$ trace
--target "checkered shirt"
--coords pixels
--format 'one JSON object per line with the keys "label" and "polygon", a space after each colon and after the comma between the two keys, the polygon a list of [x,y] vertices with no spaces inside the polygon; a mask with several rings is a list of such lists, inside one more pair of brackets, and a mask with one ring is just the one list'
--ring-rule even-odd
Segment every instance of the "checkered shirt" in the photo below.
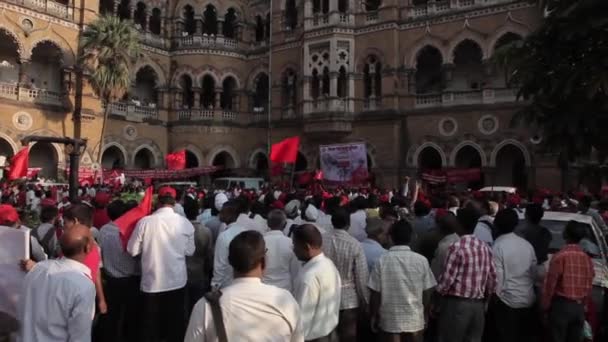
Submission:
{"label": "checkered shirt", "polygon": [[549,266],[545,279],[542,302],[542,307],[548,309],[554,296],[562,297],[578,301],[586,298],[591,292],[593,279],[595,274],[591,258],[584,252],[578,244],[568,244],[552,257]]}

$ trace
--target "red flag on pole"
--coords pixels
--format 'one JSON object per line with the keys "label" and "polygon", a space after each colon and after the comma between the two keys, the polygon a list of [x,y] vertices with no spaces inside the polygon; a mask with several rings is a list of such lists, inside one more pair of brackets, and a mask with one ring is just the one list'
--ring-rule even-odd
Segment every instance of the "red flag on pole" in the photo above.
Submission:
{"label": "red flag on pole", "polygon": [[178,170],[185,169],[186,167],[186,150],[182,150],[169,154],[166,155],[166,160],[167,168],[170,170]]}
{"label": "red flag on pole", "polygon": [[115,225],[119,228],[119,232],[122,245],[125,250],[137,223],[140,219],[150,214],[152,210],[153,189],[152,185],[146,189],[144,197],[138,206],[130,210],[115,220]]}
{"label": "red flag on pole", "polygon": [[13,180],[26,177],[27,176],[29,161],[29,148],[27,146],[23,148],[16,154],[11,158],[10,169],[7,176],[8,180]]}
{"label": "red flag on pole", "polygon": [[295,163],[297,158],[298,150],[300,143],[300,139],[297,135],[296,137],[287,138],[277,143],[272,145],[270,158],[272,162],[279,163]]}

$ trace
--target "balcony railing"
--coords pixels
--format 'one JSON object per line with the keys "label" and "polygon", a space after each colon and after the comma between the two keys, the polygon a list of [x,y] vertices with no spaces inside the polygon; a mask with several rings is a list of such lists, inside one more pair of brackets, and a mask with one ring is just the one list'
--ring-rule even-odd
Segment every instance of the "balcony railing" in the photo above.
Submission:
{"label": "balcony railing", "polygon": [[369,98],[365,99],[364,104],[364,110],[376,110],[381,108],[382,107],[381,103],[382,104],[381,98],[377,98],[373,97],[374,98]]}
{"label": "balcony railing", "polygon": [[216,47],[232,49],[236,49],[238,46],[238,41],[234,39],[228,38],[221,36],[209,36],[205,35],[201,36],[195,35],[191,35],[187,36],[173,38],[178,48],[199,47]]}
{"label": "balcony railing", "polygon": [[73,18],[73,8],[65,4],[64,4],[50,0],[5,0],[8,2],[32,9],[39,12],[43,12],[60,18],[72,20]]}
{"label": "balcony railing", "polygon": [[488,104],[516,102],[517,89],[501,88],[488,88],[483,90],[463,91],[446,91],[441,93],[427,94],[422,94],[416,95],[415,104],[415,108],[425,108],[442,107],[462,105]]}
{"label": "balcony railing", "polygon": [[148,45],[156,47],[163,48],[165,47],[165,43],[166,39],[161,36],[147,32],[140,32],[140,40],[144,43]]}
{"label": "balcony railing", "polygon": [[16,84],[0,83],[0,97],[14,100],[39,104],[45,104],[62,106],[64,97],[63,93],[48,90],[22,87]]}
{"label": "balcony railing", "polygon": [[[179,120],[185,120],[183,121],[191,120],[195,121],[198,120],[208,120],[220,122],[237,122],[241,121],[247,117],[242,115],[236,111],[231,110],[217,109],[190,109],[186,108],[182,109],[176,110],[177,118]],[[250,115],[252,121],[254,120],[254,116]]]}
{"label": "balcony railing", "polygon": [[460,0],[456,2],[448,1],[427,2],[426,4],[419,5],[414,7],[410,10],[409,15],[412,18],[424,17],[462,9],[478,7],[504,3],[509,3],[516,0]]}
{"label": "balcony railing", "polygon": [[119,102],[109,104],[110,109],[109,113],[114,115],[123,116],[128,119],[133,119],[138,121],[146,119],[158,119],[158,109],[154,106],[149,106],[138,105],[133,103]]}

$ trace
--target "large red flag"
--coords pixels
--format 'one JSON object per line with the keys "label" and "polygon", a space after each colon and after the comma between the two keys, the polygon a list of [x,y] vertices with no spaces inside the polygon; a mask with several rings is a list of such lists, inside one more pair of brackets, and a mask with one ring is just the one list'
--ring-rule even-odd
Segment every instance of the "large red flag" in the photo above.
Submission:
{"label": "large red flag", "polygon": [[167,168],[170,170],[178,170],[185,169],[186,167],[186,150],[182,150],[169,154],[166,155],[166,160]]}
{"label": "large red flag", "polygon": [[270,158],[272,162],[279,163],[295,163],[297,158],[298,150],[300,143],[300,139],[297,135],[296,137],[287,138],[277,143],[272,145]]}
{"label": "large red flag", "polygon": [[130,210],[115,220],[115,223],[119,229],[120,238],[123,248],[125,249],[138,221],[142,218],[150,214],[152,210],[153,189],[152,185],[146,189],[144,197],[138,206]]}
{"label": "large red flag", "polygon": [[29,148],[27,146],[23,148],[16,154],[11,158],[10,169],[7,176],[8,180],[13,180],[26,177],[28,169],[29,161]]}

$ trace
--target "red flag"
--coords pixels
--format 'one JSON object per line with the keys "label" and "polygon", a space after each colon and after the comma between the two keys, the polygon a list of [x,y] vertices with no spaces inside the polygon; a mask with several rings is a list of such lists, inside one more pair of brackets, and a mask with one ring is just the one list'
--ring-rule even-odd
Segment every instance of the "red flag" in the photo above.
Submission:
{"label": "red flag", "polygon": [[287,138],[277,143],[272,145],[271,150],[271,154],[270,158],[272,162],[279,163],[295,163],[297,158],[298,150],[300,143],[300,139],[297,135],[296,137]]}
{"label": "red flag", "polygon": [[142,218],[150,214],[152,209],[153,187],[149,186],[146,190],[145,195],[142,200],[138,206],[130,210],[115,220],[115,223],[119,229],[120,238],[122,243],[123,248],[126,250],[127,245],[130,238],[133,232],[138,221]]}
{"label": "red flag", "polygon": [[29,147],[24,147],[16,154],[11,158],[10,169],[7,176],[8,180],[13,180],[25,177],[27,176],[28,167],[29,163]]}
{"label": "red flag", "polygon": [[280,163],[272,163],[271,166],[271,176],[278,176],[282,174],[284,169],[283,165]]}
{"label": "red flag", "polygon": [[185,169],[186,167],[186,150],[182,150],[169,154],[166,155],[166,160],[167,168],[170,170],[178,170]]}
{"label": "red flag", "polygon": [[323,180],[323,174],[322,170],[317,170],[314,177],[315,180]]}

